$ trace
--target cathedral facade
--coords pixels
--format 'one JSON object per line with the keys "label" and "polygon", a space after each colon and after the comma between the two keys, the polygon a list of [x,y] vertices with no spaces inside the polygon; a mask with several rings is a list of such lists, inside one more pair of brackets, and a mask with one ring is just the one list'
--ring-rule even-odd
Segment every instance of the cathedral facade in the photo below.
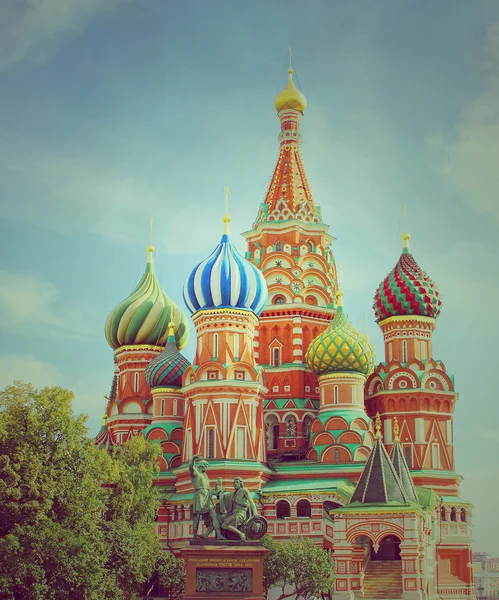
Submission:
{"label": "cathedral facade", "polygon": [[453,379],[440,359],[433,357],[432,338],[441,305],[438,289],[409,251],[409,235],[404,231],[402,252],[394,267],[375,292],[374,314],[384,336],[384,352],[380,363],[370,339],[350,322],[337,276],[332,237],[311,194],[300,150],[300,122],[306,108],[306,97],[295,87],[290,68],[287,87],[274,99],[280,126],[278,159],[264,201],[259,205],[253,227],[243,234],[248,246],[243,257],[229,237],[229,215],[224,215],[224,233],[214,251],[188,274],[183,292],[196,338],[196,352],[192,365],[180,352],[188,340],[190,324],[185,314],[164,292],[154,274],[152,245],[148,247],[145,273],[134,291],[111,312],[106,323],[106,339],[114,351],[116,369],[97,445],[111,448],[139,433],[162,448],[156,483],[163,498],[156,529],[164,545],[179,551],[192,536],[192,486],[187,463],[198,453],[209,461],[209,477],[230,488],[236,475],[253,494],[259,513],[268,520],[268,533],[278,539],[306,536],[334,553],[336,576],[334,593],[336,598],[473,599],[471,544],[471,505],[459,497],[460,477],[455,470],[453,450],[453,414],[457,396]]}

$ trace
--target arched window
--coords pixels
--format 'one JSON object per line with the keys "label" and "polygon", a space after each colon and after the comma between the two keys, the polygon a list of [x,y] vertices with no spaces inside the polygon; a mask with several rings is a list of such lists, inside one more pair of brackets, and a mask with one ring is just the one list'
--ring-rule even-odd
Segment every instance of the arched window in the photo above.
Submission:
{"label": "arched window", "polygon": [[178,521],[178,509],[176,505],[174,508],[174,512],[173,519],[174,521]]}
{"label": "arched window", "polygon": [[463,507],[460,512],[460,518],[461,522],[466,522],[466,511]]}
{"label": "arched window", "polygon": [[274,415],[270,415],[266,418],[265,427],[266,431],[267,449],[270,450],[277,450],[279,443],[279,425],[277,417]]}
{"label": "arched window", "polygon": [[273,347],[272,356],[273,360],[272,361],[272,365],[273,367],[277,367],[280,366],[280,352],[279,348],[275,347],[274,349]]}
{"label": "arched window", "polygon": [[207,430],[207,458],[214,458],[214,429],[211,428]]}
{"label": "arched window", "polygon": [[310,252],[313,252],[314,250],[314,246],[312,242],[310,241],[309,240],[308,244]]}
{"label": "arched window", "polygon": [[318,305],[318,301],[317,300],[314,296],[310,295],[305,298],[305,303],[309,305]]}
{"label": "arched window", "polygon": [[334,404],[338,404],[339,402],[339,389],[337,385],[333,387],[334,391]]}
{"label": "arched window", "polygon": [[137,373],[134,373],[134,392],[138,392],[139,390],[139,373],[135,372]]}
{"label": "arched window", "polygon": [[235,358],[239,358],[239,335],[240,334],[236,333],[234,335],[234,356]]}
{"label": "arched window", "polygon": [[297,507],[297,517],[306,518],[311,518],[311,505],[309,501],[305,499],[303,499],[298,502]]}
{"label": "arched window", "polygon": [[457,522],[457,512],[455,507],[452,507],[450,513],[450,520],[455,522],[456,520]]}
{"label": "arched window", "polygon": [[407,362],[407,340],[402,340],[402,362]]}
{"label": "arched window", "polygon": [[421,360],[425,360],[426,358],[426,343],[425,341],[421,341],[420,343],[421,353]]}
{"label": "arched window", "polygon": [[289,503],[285,500],[281,500],[277,502],[276,507],[276,518],[278,519],[282,519],[289,518],[290,516],[290,507]]}
{"label": "arched window", "polygon": [[218,357],[218,333],[215,333],[213,336],[213,357],[216,358]]}
{"label": "arched window", "polygon": [[333,455],[333,462],[337,464],[338,463],[340,462],[340,451],[339,449],[335,449]]}
{"label": "arched window", "polygon": [[282,251],[282,242],[278,241],[275,245],[275,250],[278,251]]}
{"label": "arched window", "polygon": [[441,521],[446,521],[446,510],[444,506],[442,506],[440,510]]}
{"label": "arched window", "polygon": [[276,305],[284,304],[285,303],[285,299],[284,296],[280,295],[276,296],[275,296],[273,300],[273,304]]}
{"label": "arched window", "polygon": [[305,447],[308,447],[309,443],[310,430],[312,421],[312,419],[310,416],[306,416],[303,421],[303,431],[304,443]]}

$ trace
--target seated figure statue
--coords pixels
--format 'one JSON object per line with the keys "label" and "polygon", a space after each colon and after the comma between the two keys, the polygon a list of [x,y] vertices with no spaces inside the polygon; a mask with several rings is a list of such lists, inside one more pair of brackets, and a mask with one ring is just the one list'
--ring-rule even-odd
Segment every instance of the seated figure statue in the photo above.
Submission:
{"label": "seated figure statue", "polygon": [[221,490],[218,495],[220,503],[220,513],[218,516],[221,529],[236,534],[241,540],[245,540],[246,536],[243,530],[246,523],[252,518],[258,516],[257,509],[249,491],[244,487],[244,483],[240,477],[234,478],[234,492],[226,493]]}

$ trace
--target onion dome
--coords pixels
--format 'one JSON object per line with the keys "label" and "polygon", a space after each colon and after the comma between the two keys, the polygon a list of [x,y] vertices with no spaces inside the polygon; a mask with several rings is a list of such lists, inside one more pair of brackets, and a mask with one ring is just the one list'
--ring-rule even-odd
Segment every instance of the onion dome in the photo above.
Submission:
{"label": "onion dome", "polygon": [[277,95],[275,102],[275,106],[278,113],[282,110],[287,109],[292,109],[297,110],[303,113],[307,106],[307,100],[303,93],[295,87],[292,77],[293,70],[290,68],[288,71],[288,80],[287,87]]}
{"label": "onion dome", "polygon": [[329,327],[313,340],[306,353],[306,359],[309,369],[318,376],[336,372],[356,372],[367,376],[374,370],[375,360],[375,349],[368,336],[357,331],[344,312],[341,299],[343,293],[339,290],[337,311]]}
{"label": "onion dome", "polygon": [[437,287],[429,276],[419,266],[410,252],[408,246],[409,234],[403,233],[404,247],[403,252],[394,268],[379,286],[374,298],[373,308],[378,322],[390,317],[397,316],[416,315],[436,318],[440,313],[442,304]]}
{"label": "onion dome", "polygon": [[225,308],[232,308],[251,311],[258,316],[265,306],[268,296],[267,286],[264,277],[256,267],[243,257],[230,241],[228,234],[224,233],[220,242],[211,255],[194,268],[185,283],[183,293],[186,304],[192,313],[202,310]]}
{"label": "onion dome", "polygon": [[163,387],[171,387],[180,388],[182,385],[182,376],[187,367],[190,365],[189,361],[179,353],[175,339],[175,324],[172,320],[169,324],[169,334],[165,348],[160,354],[152,360],[146,368],[144,373],[146,381],[150,388]]}
{"label": "onion dome", "polygon": [[114,349],[124,345],[151,345],[162,346],[166,343],[168,335],[168,324],[172,318],[175,323],[175,340],[180,349],[186,345],[189,335],[186,316],[165,293],[160,286],[155,275],[152,260],[153,247],[151,244],[148,248],[148,258],[144,274],[137,286],[129,296],[119,304],[109,315],[106,322],[105,331],[108,343]]}
{"label": "onion dome", "polygon": [[101,429],[100,430],[95,438],[95,446],[102,448],[109,450],[114,445],[112,437],[107,425],[107,414],[104,414],[102,421]]}

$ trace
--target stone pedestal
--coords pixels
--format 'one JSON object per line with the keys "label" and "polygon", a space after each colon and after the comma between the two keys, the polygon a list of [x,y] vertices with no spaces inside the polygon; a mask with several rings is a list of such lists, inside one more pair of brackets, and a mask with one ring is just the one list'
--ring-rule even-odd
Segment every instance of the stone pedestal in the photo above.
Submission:
{"label": "stone pedestal", "polygon": [[236,542],[208,540],[196,541],[180,551],[186,563],[186,589],[184,600],[208,600],[223,599],[266,600],[263,588],[263,560],[268,551],[257,542]]}

